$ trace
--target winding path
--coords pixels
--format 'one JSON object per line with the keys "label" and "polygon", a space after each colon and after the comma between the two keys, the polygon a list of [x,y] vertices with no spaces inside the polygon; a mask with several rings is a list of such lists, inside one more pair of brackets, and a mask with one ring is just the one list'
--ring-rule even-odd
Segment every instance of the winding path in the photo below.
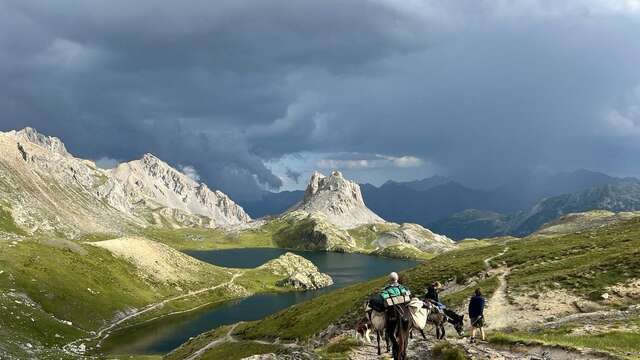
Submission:
{"label": "winding path", "polygon": [[[494,270],[498,277],[499,285],[488,301],[486,312],[486,319],[488,320],[486,326],[487,329],[498,329],[508,327],[512,322],[511,315],[513,310],[507,298],[507,283],[506,278],[510,272],[510,268],[504,266]],[[486,269],[490,269],[490,262],[494,259],[504,255],[509,249],[507,245],[501,253],[484,260]]]}
{"label": "winding path", "polygon": [[[242,321],[232,325],[226,335],[220,338],[213,340],[203,347],[199,349],[186,359],[184,360],[194,360],[201,356],[203,353],[212,348],[223,343],[232,342],[236,342],[241,341],[233,337],[233,332],[237,326],[243,323]],[[259,340],[246,340],[242,339],[242,341],[252,342],[254,343],[266,345],[277,345],[282,346],[288,348],[296,348],[300,347],[296,342],[288,343],[282,343],[278,340],[273,341]]]}
{"label": "winding path", "polygon": [[186,359],[184,360],[193,360],[199,357],[205,352],[210,349],[222,343],[229,342],[236,342],[237,340],[232,337],[232,333],[235,329],[242,322],[238,322],[230,327],[229,331],[222,337],[212,341],[203,347],[199,349]]}
{"label": "winding path", "polygon": [[236,278],[242,275],[241,271],[238,273],[234,273],[229,281],[210,287],[200,289],[166,299],[157,303],[151,304],[122,318],[115,321],[98,331],[94,336],[78,339],[63,346],[63,350],[68,353],[77,354],[77,352],[73,350],[77,345],[85,342],[99,340],[99,343],[110,334],[111,331],[118,326],[127,321],[143,314],[159,308],[170,302],[182,299],[200,294],[233,284]]}

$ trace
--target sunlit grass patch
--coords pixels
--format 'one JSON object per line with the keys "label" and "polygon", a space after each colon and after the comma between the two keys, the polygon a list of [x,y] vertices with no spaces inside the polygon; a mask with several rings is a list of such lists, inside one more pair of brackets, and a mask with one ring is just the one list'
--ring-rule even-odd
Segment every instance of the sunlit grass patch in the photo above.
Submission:
{"label": "sunlit grass patch", "polygon": [[283,347],[279,345],[265,344],[248,341],[240,341],[238,342],[224,342],[204,352],[199,358],[202,360],[219,360],[223,359],[228,360],[239,360],[252,355],[256,355],[276,352],[283,349]]}

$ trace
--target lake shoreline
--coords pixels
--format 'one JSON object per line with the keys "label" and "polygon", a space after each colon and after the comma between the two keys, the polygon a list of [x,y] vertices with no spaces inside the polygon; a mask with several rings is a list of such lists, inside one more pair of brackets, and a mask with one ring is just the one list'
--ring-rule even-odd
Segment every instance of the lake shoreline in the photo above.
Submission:
{"label": "lake shoreline", "polygon": [[[227,300],[211,305],[201,305],[190,310],[117,329],[104,340],[100,354],[116,355],[121,354],[152,355],[166,354],[190,338],[220,326],[242,321],[258,320],[298,303],[327,292],[333,291],[343,287],[384,275],[390,271],[407,269],[420,263],[413,261],[384,258],[372,255],[310,251],[291,251],[306,258],[314,263],[320,271],[329,273],[334,278],[335,284],[324,289],[300,292],[274,292],[254,294],[248,297]],[[232,267],[228,265],[235,261],[236,269],[251,268],[256,263],[262,263],[290,251],[285,249],[269,248],[246,248],[242,249],[183,251],[189,255],[217,266]]]}

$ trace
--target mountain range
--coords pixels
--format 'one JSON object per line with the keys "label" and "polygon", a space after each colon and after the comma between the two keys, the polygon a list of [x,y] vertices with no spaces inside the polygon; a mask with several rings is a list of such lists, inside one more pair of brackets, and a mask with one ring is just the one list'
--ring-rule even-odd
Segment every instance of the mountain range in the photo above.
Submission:
{"label": "mountain range", "polygon": [[[506,235],[526,236],[547,222],[568,213],[592,210],[629,211],[640,209],[639,179],[613,177],[602,173],[584,170],[546,175],[534,175],[514,180],[497,188],[488,190],[474,189],[443,176],[435,176],[421,180],[405,182],[388,181],[380,186],[361,184],[362,192],[368,207],[385,219],[396,222],[410,222],[422,225],[455,239],[471,237],[477,238]],[[248,213],[256,217],[284,212],[305,196],[302,191],[287,191],[282,193],[265,192],[261,200],[243,203]]]}
{"label": "mountain range", "polygon": [[399,224],[388,222],[367,207],[358,184],[345,178],[337,171],[325,176],[317,172],[312,175],[306,190],[300,200],[287,205],[288,211],[277,217],[254,220],[237,204],[221,191],[209,189],[206,184],[197,182],[152,154],[146,154],[139,159],[122,163],[112,169],[100,169],[92,161],[73,157],[60,139],[44,135],[31,128],[0,133],[0,213],[9,220],[14,231],[30,235],[54,234],[73,240],[89,236],[145,234],[154,229],[206,228],[221,230],[221,236],[232,236],[248,238],[258,236],[265,245],[296,249],[315,250],[371,252],[387,249],[385,255],[399,255],[419,258],[454,247],[451,239],[434,233],[417,224]]}

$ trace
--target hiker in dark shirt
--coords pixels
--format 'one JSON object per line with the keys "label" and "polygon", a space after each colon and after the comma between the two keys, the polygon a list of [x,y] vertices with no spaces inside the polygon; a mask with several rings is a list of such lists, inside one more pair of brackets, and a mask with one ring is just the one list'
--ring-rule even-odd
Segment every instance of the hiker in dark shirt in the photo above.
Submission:
{"label": "hiker in dark shirt", "polygon": [[426,291],[425,300],[425,301],[429,301],[437,307],[442,310],[446,308],[446,306],[439,301],[439,291],[442,287],[442,285],[437,281],[429,285],[429,286]]}
{"label": "hiker in dark shirt", "polygon": [[471,338],[471,342],[475,341],[476,330],[479,329],[481,334],[482,340],[485,341],[485,333],[483,328],[484,322],[484,317],[483,313],[485,305],[485,299],[482,295],[481,290],[477,288],[474,295],[471,298],[469,304],[468,311],[472,329]]}

